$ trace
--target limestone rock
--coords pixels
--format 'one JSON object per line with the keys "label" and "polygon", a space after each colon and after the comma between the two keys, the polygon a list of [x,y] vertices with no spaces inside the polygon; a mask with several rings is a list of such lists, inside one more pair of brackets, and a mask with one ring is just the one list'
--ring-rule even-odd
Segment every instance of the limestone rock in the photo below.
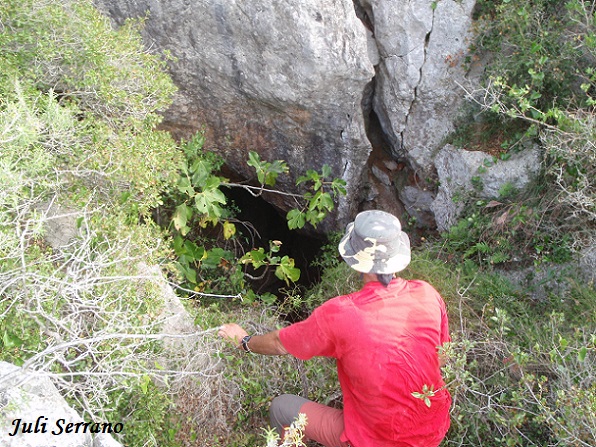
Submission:
{"label": "limestone rock", "polygon": [[[0,362],[0,446],[5,447],[36,447],[60,445],[62,447],[121,447],[121,444],[111,439],[112,443],[94,444],[91,433],[60,433],[60,427],[65,428],[67,423],[83,422],[82,418],[67,403],[52,383],[49,378],[31,371],[26,371],[16,366],[6,362]],[[19,429],[13,437],[8,435],[14,433],[17,419],[21,419],[20,427],[24,423],[32,423],[31,432],[24,433]]]}
{"label": "limestone rock", "polygon": [[541,154],[539,148],[531,148],[515,154],[505,161],[495,161],[491,155],[480,151],[468,151],[456,148],[451,145],[446,145],[437,155],[435,159],[435,165],[440,183],[437,195],[431,206],[439,231],[444,231],[454,224],[463,210],[464,199],[471,196],[483,199],[498,199],[500,194],[507,185],[516,190],[523,190],[535,178],[539,171],[541,160]]}
{"label": "limestone rock", "polygon": [[46,243],[56,250],[62,248],[70,243],[72,239],[78,236],[79,232],[76,223],[77,219],[82,213],[71,208],[66,208],[54,202],[47,202],[40,205],[37,210],[43,217],[42,219],[44,227],[44,239]]}
{"label": "limestone rock", "polygon": [[92,447],[122,447],[122,444],[121,444],[114,439],[110,434],[105,434],[101,433],[103,434],[97,434],[94,438],[94,439]]}
{"label": "limestone rock", "polygon": [[379,49],[380,59],[377,69],[374,109],[390,142],[392,152],[395,158],[406,158],[418,169],[429,170],[432,166],[432,157],[444,137],[453,130],[453,121],[456,117],[456,112],[464,97],[463,91],[458,84],[467,84],[468,70],[463,64],[469,43],[468,38],[472,21],[471,14],[476,0],[430,2],[426,0],[359,0],[374,29],[374,35]]}
{"label": "limestone rock", "polygon": [[579,268],[579,273],[583,276],[584,280],[588,283],[594,284],[596,281],[596,246],[593,246],[584,248],[580,253]]}
{"label": "limestone rock", "polygon": [[426,228],[434,226],[434,217],[431,208],[435,198],[433,193],[427,190],[423,190],[410,186],[405,186],[400,192],[400,198],[403,203],[408,214],[416,219],[416,226]]}
{"label": "limestone rock", "polygon": [[[207,145],[224,156],[229,167],[244,178],[255,177],[246,163],[249,150],[257,150],[265,160],[284,159],[299,176],[307,169],[319,169],[324,163],[332,167],[332,175],[347,180],[348,198],[356,192],[358,180],[370,151],[370,145],[366,136],[361,105],[363,92],[374,76],[374,70],[368,56],[375,57],[365,27],[356,16],[352,0],[254,1],[232,0],[174,0],[164,3],[157,0],[96,0],[96,4],[119,23],[130,17],[143,17],[148,14],[145,31],[146,45],[156,51],[170,51],[177,60],[170,65],[173,78],[180,89],[175,105],[166,114],[166,125],[179,134],[187,134],[205,127]],[[340,217],[350,214],[350,201],[344,198],[339,206]],[[296,191],[295,177],[284,180],[281,186],[287,191]],[[286,205],[279,196],[276,205],[282,208]]]}
{"label": "limestone rock", "polygon": [[[176,58],[170,62],[171,73],[179,89],[174,106],[165,113],[165,127],[178,136],[187,137],[201,128],[205,128],[207,148],[223,155],[232,175],[243,180],[255,177],[246,163],[248,150],[255,150],[266,160],[284,159],[295,175],[280,179],[280,188],[289,192],[302,192],[295,185],[296,176],[308,169],[320,169],[323,164],[331,166],[333,177],[342,177],[347,183],[347,196],[339,201],[337,213],[317,229],[323,232],[341,227],[354,216],[364,194],[359,193],[371,150],[366,125],[373,141],[382,140],[391,156],[424,177],[432,173],[434,156],[443,138],[449,133],[465,95],[460,85],[475,84],[475,71],[465,63],[475,0],[316,0],[267,2],[263,0],[170,0],[166,6],[158,0],[95,0],[95,4],[118,23],[132,17],[147,17],[144,36],[147,47],[158,53],[168,51]],[[266,199],[285,212],[295,204],[289,197],[270,195]],[[380,196],[388,197],[404,195],[385,179],[379,179]]]}

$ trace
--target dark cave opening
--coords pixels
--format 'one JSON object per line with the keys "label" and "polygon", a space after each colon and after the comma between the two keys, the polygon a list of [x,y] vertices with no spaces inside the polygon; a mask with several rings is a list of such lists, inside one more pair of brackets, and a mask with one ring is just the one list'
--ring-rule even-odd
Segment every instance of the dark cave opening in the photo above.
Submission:
{"label": "dark cave opening", "polygon": [[[236,225],[241,238],[243,247],[248,251],[254,248],[263,247],[267,253],[269,246],[269,241],[278,241],[282,243],[279,252],[275,254],[281,256],[287,255],[295,260],[295,266],[301,270],[300,278],[295,285],[303,291],[320,281],[321,273],[320,268],[313,264],[328,241],[324,235],[316,236],[311,233],[307,234],[303,232],[289,229],[284,214],[262,198],[254,196],[242,188],[227,188],[224,192],[229,201],[234,205],[236,212],[235,218],[244,223]],[[264,276],[261,270],[248,273],[259,279],[249,280],[254,291],[259,294],[268,292],[281,298],[284,289],[288,289],[286,283],[275,276],[274,269],[270,268]]]}

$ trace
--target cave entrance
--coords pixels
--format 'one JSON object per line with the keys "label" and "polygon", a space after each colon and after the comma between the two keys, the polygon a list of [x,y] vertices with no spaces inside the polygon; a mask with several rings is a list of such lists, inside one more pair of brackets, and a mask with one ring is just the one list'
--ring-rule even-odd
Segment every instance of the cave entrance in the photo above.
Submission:
{"label": "cave entrance", "polygon": [[[255,197],[247,191],[241,188],[230,188],[223,191],[230,202],[234,204],[236,209],[236,219],[244,223],[236,226],[242,240],[241,244],[246,251],[256,248],[263,247],[267,253],[269,249],[269,241],[276,240],[282,242],[280,250],[276,255],[282,256],[287,255],[295,260],[295,266],[301,270],[300,278],[296,284],[302,290],[306,289],[319,282],[321,277],[320,268],[312,264],[321,253],[323,246],[329,242],[325,235],[315,236],[299,231],[289,229],[284,215],[272,205],[260,197]],[[253,289],[257,294],[269,293],[281,297],[283,290],[288,288],[285,282],[277,278],[274,273],[275,269],[271,268],[262,276],[262,269],[255,272],[248,272],[257,279],[248,279]]]}

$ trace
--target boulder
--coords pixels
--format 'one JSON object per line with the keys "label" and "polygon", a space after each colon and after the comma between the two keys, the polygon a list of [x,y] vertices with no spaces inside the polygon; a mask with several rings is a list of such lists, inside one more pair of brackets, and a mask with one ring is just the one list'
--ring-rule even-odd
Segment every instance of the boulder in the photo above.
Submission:
{"label": "boulder", "polygon": [[579,263],[579,272],[582,276],[585,281],[593,285],[596,281],[596,245],[592,245],[582,249],[579,254],[580,258]]}
{"label": "boulder", "polygon": [[[296,191],[295,178],[307,169],[319,169],[324,163],[332,167],[332,176],[346,179],[348,194],[338,205],[339,216],[348,219],[353,207],[349,198],[355,193],[370,150],[370,144],[366,136],[361,104],[364,91],[375,75],[369,52],[374,58],[374,45],[370,45],[370,35],[356,16],[352,0],[254,1],[230,0],[174,0],[164,3],[157,0],[95,0],[98,7],[119,23],[130,17],[147,17],[144,35],[147,47],[159,52],[169,51],[175,58],[171,63],[171,73],[179,89],[175,104],[165,115],[165,126],[185,138],[199,129],[205,129],[207,146],[223,155],[229,168],[244,180],[256,176],[246,162],[249,150],[256,150],[265,160],[284,159],[294,171],[294,177],[282,179],[281,187],[287,191]],[[275,196],[270,199],[280,208],[289,209],[292,204],[287,197]]]}
{"label": "boulder", "polygon": [[53,201],[41,203],[37,208],[37,212],[41,214],[41,220],[43,224],[45,242],[55,250],[58,250],[65,247],[75,238],[79,235],[79,231],[77,227],[77,219],[84,213],[73,208],[67,208]]}
{"label": "boulder", "polygon": [[432,203],[434,202],[435,196],[431,191],[409,186],[405,186],[400,192],[400,198],[409,216],[414,217],[417,227],[422,228],[434,227],[434,216],[431,210]]}
{"label": "boulder", "polygon": [[[339,201],[337,214],[320,227],[320,231],[341,228],[362,204],[357,202],[365,195],[359,194],[371,148],[367,132],[382,132],[392,158],[405,162],[416,171],[432,172],[433,158],[441,141],[452,129],[457,110],[465,95],[459,84],[473,83],[470,66],[465,64],[474,0],[353,0],[255,1],[227,0],[171,0],[166,6],[157,0],[95,0],[95,4],[118,23],[132,17],[147,17],[144,35],[147,47],[156,52],[168,51],[176,58],[170,61],[171,73],[179,89],[174,106],[166,112],[164,126],[178,136],[187,137],[199,129],[204,129],[208,148],[222,154],[232,175],[244,180],[255,176],[246,163],[248,150],[256,150],[265,160],[284,159],[293,168],[294,175],[281,179],[280,187],[289,192],[300,192],[295,183],[296,176],[308,169],[319,169],[324,163],[332,167],[332,176],[346,179],[348,195]],[[294,205],[288,197],[270,195],[266,199],[285,212]],[[384,197],[398,197],[392,185],[382,178],[378,193]],[[369,123],[371,109],[381,125],[371,130]]]}
{"label": "boulder", "polygon": [[92,433],[83,433],[81,428],[74,433],[74,425],[70,433],[66,432],[68,423],[74,424],[84,422],[75,410],[70,407],[47,376],[32,371],[24,370],[19,367],[6,362],[0,362],[0,446],[5,447],[36,447],[60,445],[62,447],[123,447],[108,434],[95,435],[101,439],[94,442]]}
{"label": "boulder", "polygon": [[430,207],[435,216],[438,231],[445,231],[457,221],[463,210],[466,198],[473,197],[484,199],[499,199],[506,189],[520,191],[527,187],[540,171],[542,156],[541,151],[536,147],[514,154],[507,160],[499,160],[487,153],[480,151],[468,151],[447,145],[440,150],[435,159],[435,165],[439,181],[438,193]]}

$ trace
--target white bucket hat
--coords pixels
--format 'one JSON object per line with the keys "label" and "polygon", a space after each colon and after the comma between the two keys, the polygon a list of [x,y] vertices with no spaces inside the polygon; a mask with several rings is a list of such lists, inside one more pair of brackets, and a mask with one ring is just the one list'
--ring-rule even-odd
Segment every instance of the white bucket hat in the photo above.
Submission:
{"label": "white bucket hat", "polygon": [[410,240],[406,233],[401,230],[401,225],[398,218],[384,211],[373,210],[361,212],[357,215],[354,221],[347,226],[345,234],[338,246],[339,252],[347,264],[356,271],[365,273],[388,274],[398,272],[406,268],[411,259]]}

